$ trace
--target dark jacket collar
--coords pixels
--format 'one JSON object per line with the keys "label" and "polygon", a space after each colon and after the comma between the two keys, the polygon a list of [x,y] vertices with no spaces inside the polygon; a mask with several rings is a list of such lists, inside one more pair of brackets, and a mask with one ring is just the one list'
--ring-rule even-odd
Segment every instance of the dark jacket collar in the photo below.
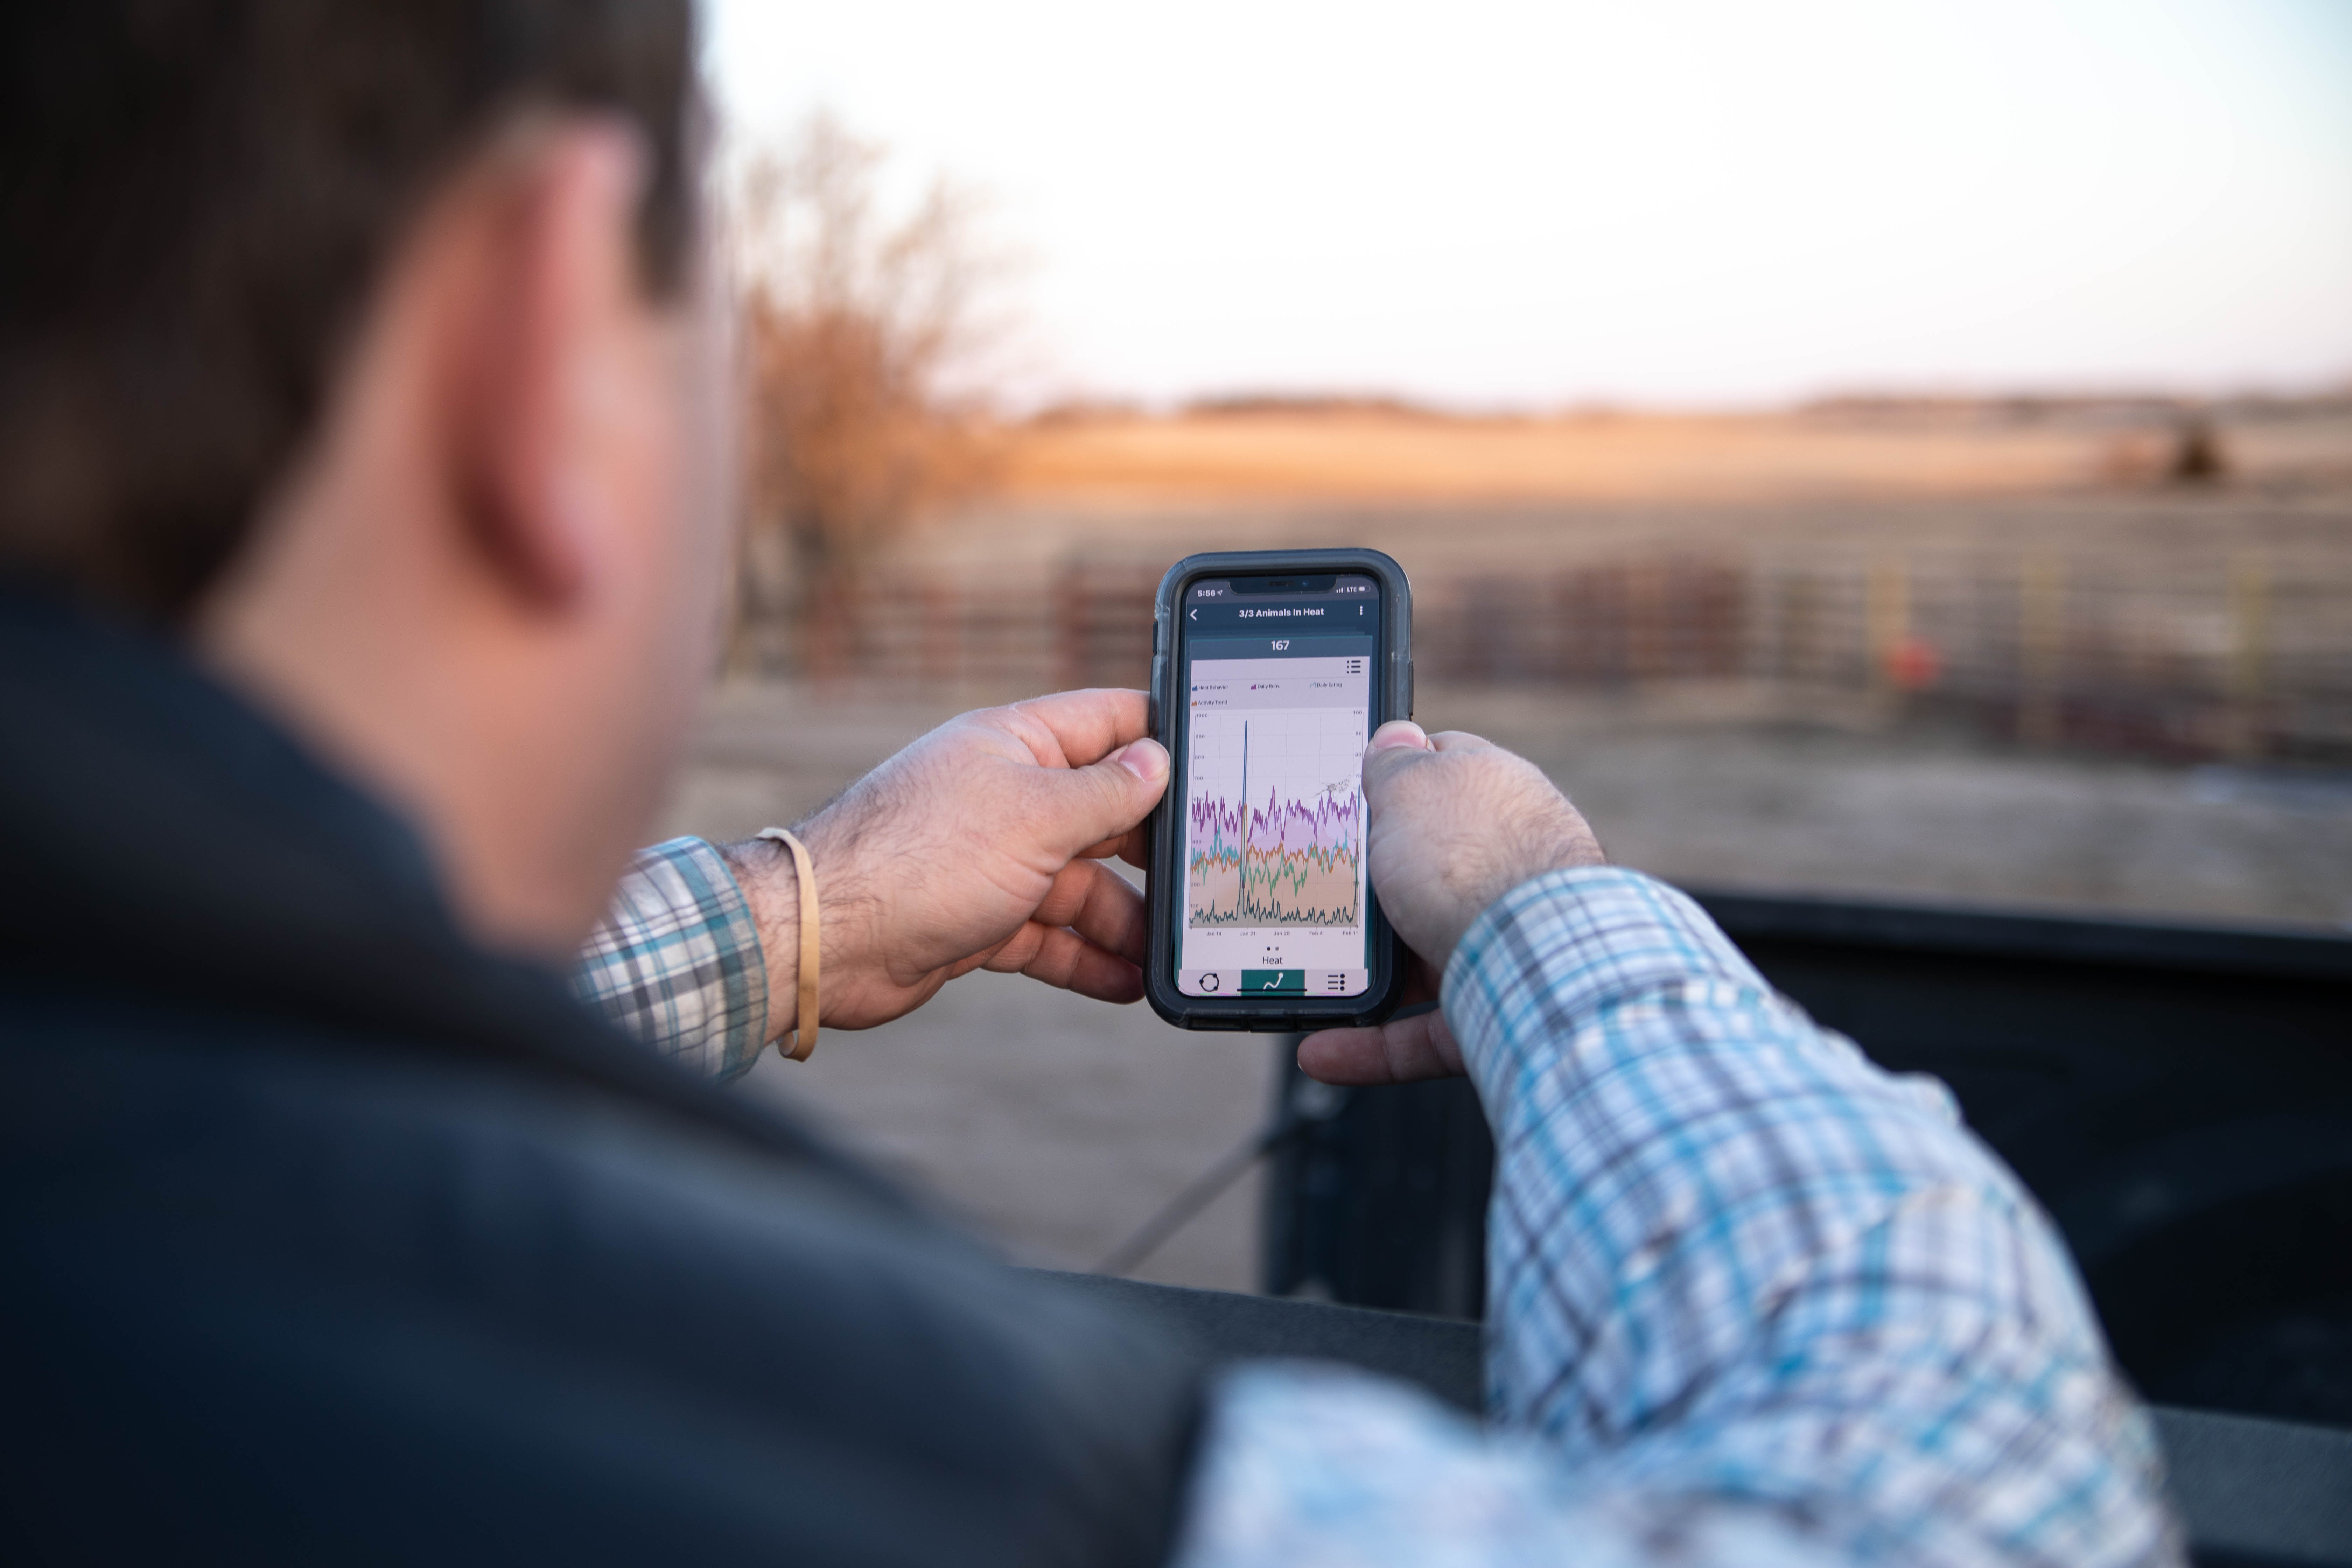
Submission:
{"label": "dark jacket collar", "polygon": [[[455,925],[416,834],[163,638],[15,586],[0,586],[0,987],[121,998],[301,1024],[327,1048],[453,1054],[583,1083],[848,1173],[855,1168],[791,1122],[722,1092],[614,1031],[572,1000],[562,977],[541,966],[479,951]],[[878,1196],[887,1189],[858,1173],[852,1179]]]}

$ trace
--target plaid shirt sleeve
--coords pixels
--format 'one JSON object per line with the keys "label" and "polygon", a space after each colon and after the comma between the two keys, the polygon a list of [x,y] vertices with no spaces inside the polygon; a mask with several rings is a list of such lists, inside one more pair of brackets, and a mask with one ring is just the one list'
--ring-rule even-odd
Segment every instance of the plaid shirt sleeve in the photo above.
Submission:
{"label": "plaid shirt sleeve", "polygon": [[574,993],[625,1031],[680,1062],[724,1081],[750,1068],[762,1048],[767,1021],[767,972],[751,909],[724,860],[711,845],[697,837],[680,837],[639,852],[620,881],[606,916],[582,948],[572,981]]}
{"label": "plaid shirt sleeve", "polygon": [[2135,1564],[2180,1560],[2148,1422],[2112,1368],[2086,1299],[2053,1230],[2007,1170],[1965,1131],[1940,1084],[1890,1077],[1773,992],[1689,899],[1635,872],[1597,868],[1547,875],[1503,898],[1467,933],[1445,974],[1445,1011],[1494,1129],[1498,1162],[1488,1229],[1488,1427],[1475,1428],[1409,1392],[1357,1375],[1274,1363],[1229,1374],[1217,1397],[1187,1534],[1188,1568],[1309,1563],[1828,1563]]}

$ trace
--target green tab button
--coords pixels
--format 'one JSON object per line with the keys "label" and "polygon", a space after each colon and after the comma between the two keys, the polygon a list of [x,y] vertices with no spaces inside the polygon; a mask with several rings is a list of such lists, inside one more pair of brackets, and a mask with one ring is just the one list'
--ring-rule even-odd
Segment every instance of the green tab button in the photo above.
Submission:
{"label": "green tab button", "polygon": [[1244,971],[1242,990],[1244,994],[1305,994],[1305,970],[1257,970]]}

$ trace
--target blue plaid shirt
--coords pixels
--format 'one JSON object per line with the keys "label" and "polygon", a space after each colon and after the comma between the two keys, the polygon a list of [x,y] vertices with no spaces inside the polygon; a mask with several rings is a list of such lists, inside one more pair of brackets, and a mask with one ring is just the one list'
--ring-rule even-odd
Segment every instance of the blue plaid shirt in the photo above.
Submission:
{"label": "blue plaid shirt", "polygon": [[[1597,868],[1543,876],[1501,899],[1466,935],[1444,975],[1444,1006],[1495,1131],[1498,1160],[1489,1226],[1488,1423],[1469,1423],[1414,1390],[1333,1366],[1276,1363],[1243,1366],[1220,1379],[1179,1556],[1185,1568],[1319,1568],[1325,1564],[2158,1563],[2181,1561],[2148,1423],[2111,1367],[2084,1294],[2051,1226],[2000,1163],[1966,1131],[1939,1084],[1889,1077],[1775,994],[1695,903],[1637,872]],[[581,991],[659,1047],[723,1074],[749,1065],[765,1028],[756,933],[719,857],[698,840],[678,840],[642,856],[582,966]]]}
{"label": "blue plaid shirt", "polygon": [[687,1066],[725,1081],[750,1068],[764,1042],[767,1019],[766,969],[752,911],[722,856],[702,838],[682,837],[637,853],[616,889],[605,919],[582,947],[572,978],[573,992],[630,1034]]}

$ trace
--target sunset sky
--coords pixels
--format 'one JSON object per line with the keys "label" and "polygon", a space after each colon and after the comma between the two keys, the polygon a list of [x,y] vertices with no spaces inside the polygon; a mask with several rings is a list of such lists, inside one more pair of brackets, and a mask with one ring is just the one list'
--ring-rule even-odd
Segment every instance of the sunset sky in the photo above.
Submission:
{"label": "sunset sky", "polygon": [[1027,258],[1018,288],[1036,395],[1183,396],[1243,389],[1388,391],[1467,406],[1756,403],[1843,390],[2299,389],[2352,382],[2352,0],[1808,0],[1799,3],[1204,0],[1146,6],[1105,0],[719,0],[707,10],[709,75],[736,138],[778,137],[820,106],[892,148],[905,172],[942,171],[990,197],[994,235]]}

